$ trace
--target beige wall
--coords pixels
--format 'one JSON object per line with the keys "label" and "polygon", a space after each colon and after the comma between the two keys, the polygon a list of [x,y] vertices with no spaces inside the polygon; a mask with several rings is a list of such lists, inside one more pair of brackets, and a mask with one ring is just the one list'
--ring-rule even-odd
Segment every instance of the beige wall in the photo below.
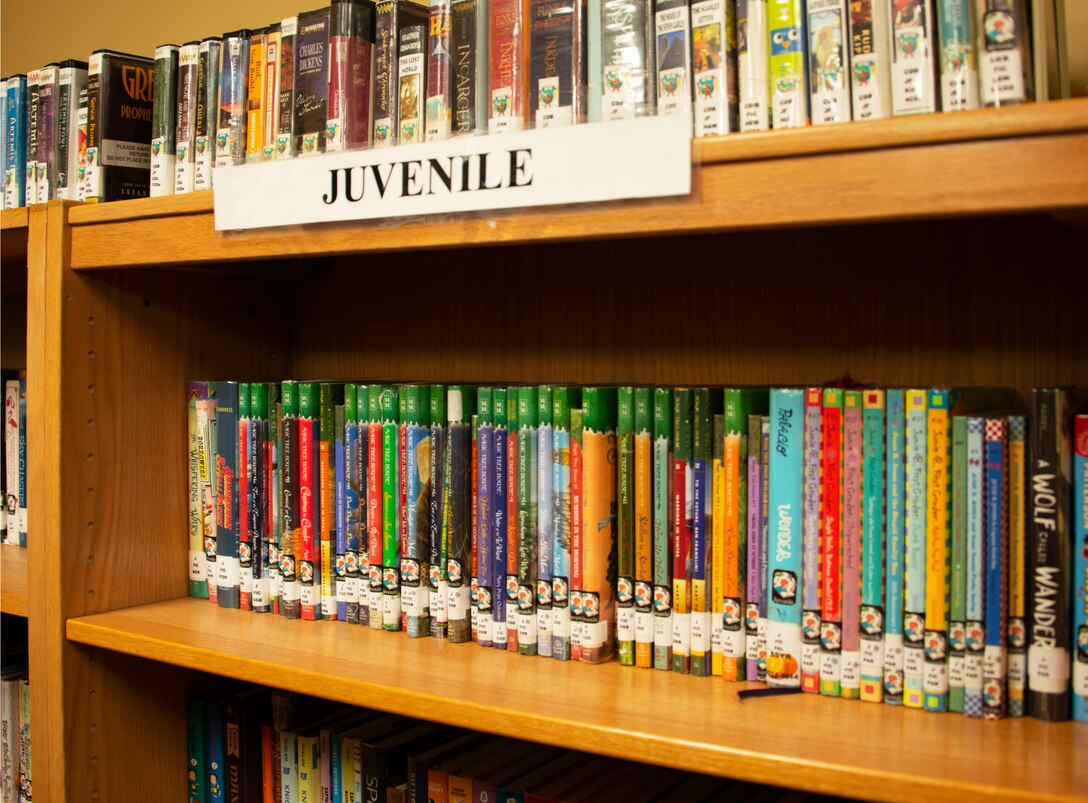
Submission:
{"label": "beige wall", "polygon": [[[223,3],[199,2],[181,5],[185,12],[168,3],[158,6],[147,0],[108,0],[98,5],[78,0],[3,0],[0,10],[0,70],[3,75],[29,71],[54,60],[69,58],[86,59],[92,49],[107,48],[151,56],[156,45],[171,42],[178,44],[242,27],[264,25],[308,8],[321,6],[320,0],[300,5],[298,0],[227,0]],[[1088,95],[1088,0],[1065,0],[1072,93],[1076,95]]]}

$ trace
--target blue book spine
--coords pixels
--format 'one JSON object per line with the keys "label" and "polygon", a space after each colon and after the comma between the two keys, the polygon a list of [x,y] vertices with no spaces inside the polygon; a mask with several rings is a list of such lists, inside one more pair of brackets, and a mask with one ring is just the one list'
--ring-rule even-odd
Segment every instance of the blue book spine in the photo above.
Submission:
{"label": "blue book spine", "polygon": [[803,489],[805,396],[801,389],[771,389],[770,400],[771,449],[769,460],[769,495],[770,537],[768,547],[770,596],[768,603],[767,646],[767,683],[771,686],[800,688],[802,574],[803,568]]}
{"label": "blue book spine", "polygon": [[[553,515],[554,507],[554,433],[550,423],[541,423],[537,431],[537,496],[538,500],[537,517],[537,547],[536,598],[538,645],[538,654],[544,657],[552,657],[552,581],[554,561],[555,524]],[[548,404],[547,416],[551,415],[550,403],[551,393],[546,393]]]}
{"label": "blue book spine", "polygon": [[1074,654],[1072,672],[1072,689],[1073,693],[1072,714],[1076,721],[1088,722],[1088,415],[1077,415],[1074,424],[1074,473],[1073,477],[1074,535],[1074,609],[1073,613],[1074,643]]}
{"label": "blue book spine", "polygon": [[1006,467],[1007,421],[1003,418],[988,418],[985,425],[986,443],[986,560],[985,637],[983,676],[983,716],[987,719],[998,719],[1004,716],[1006,709],[1006,661],[1007,573],[1007,474]]}
{"label": "blue book spine", "polygon": [[5,105],[6,117],[5,124],[4,171],[4,207],[9,208],[25,206],[27,115],[26,101],[27,87],[26,75],[18,75],[8,78],[5,84]]}
{"label": "blue book spine", "polygon": [[554,522],[553,526],[552,589],[551,597],[553,605],[552,642],[552,657],[559,660],[570,660],[570,612],[567,594],[569,588],[571,555],[570,550],[570,514],[571,468],[570,463],[571,437],[568,420],[555,428],[553,439],[552,484],[553,494],[552,512]]}
{"label": "blue book spine", "polygon": [[345,424],[343,441],[344,455],[344,476],[343,480],[344,494],[344,569],[343,594],[345,601],[342,615],[340,611],[338,598],[338,615],[350,624],[358,624],[360,608],[359,559],[361,541],[365,539],[365,505],[360,503],[361,494],[365,495],[366,484],[364,475],[366,463],[365,454],[366,427],[358,425],[354,411],[350,416],[345,407]]}
{"label": "blue book spine", "polygon": [[[477,572],[478,580],[476,595],[477,639],[480,646],[492,647],[493,632],[492,615],[496,594],[493,576],[492,543],[493,494],[492,489],[494,481],[493,463],[494,459],[493,428],[488,421],[480,424],[477,434],[477,469],[478,521],[479,533],[477,545]],[[490,396],[490,388],[481,388],[479,392],[481,399],[485,393]],[[490,400],[485,407],[490,411]]]}
{"label": "blue book spine", "polygon": [[863,463],[862,570],[860,623],[861,651],[861,697],[863,701],[880,702],[882,697],[883,671],[884,596],[883,579],[884,557],[884,436],[885,394],[880,391],[864,391],[863,396]]}
{"label": "blue book spine", "polygon": [[344,767],[343,762],[341,736],[337,733],[331,732],[329,736],[330,754],[330,789],[331,799],[329,803],[342,803],[344,787],[343,777]]}
{"label": "blue book spine", "polygon": [[207,800],[211,803],[222,803],[225,798],[225,753],[223,709],[219,700],[210,700],[205,709],[205,724],[207,728]]}
{"label": "blue book spine", "polygon": [[240,608],[240,578],[238,504],[238,484],[237,469],[239,428],[238,419],[239,385],[235,382],[222,382],[217,385],[216,422],[217,445],[216,452],[216,515],[217,553],[216,566],[217,604],[221,607]]}
{"label": "blue book spine", "polygon": [[905,392],[906,421],[905,548],[904,679],[905,683],[904,704],[909,707],[923,708],[925,595],[926,587],[927,431],[928,397],[924,390],[909,390]]}
{"label": "blue book spine", "polygon": [[884,684],[884,702],[893,705],[901,705],[903,701],[904,679],[904,649],[903,645],[905,518],[905,423],[904,390],[892,389],[886,393],[886,479],[885,558],[886,574],[885,597]]}
{"label": "blue book spine", "polygon": [[335,577],[334,578],[338,621],[348,622],[348,610],[349,588],[347,573],[347,521],[346,466],[347,454],[344,428],[338,427],[335,434],[335,454],[334,458],[335,472],[335,517],[336,539]]}
{"label": "blue book spine", "polygon": [[964,713],[971,717],[982,717],[982,683],[985,637],[984,621],[985,593],[985,536],[984,527],[985,481],[983,465],[984,457],[984,419],[972,417],[967,421],[967,481],[966,616],[966,656],[964,670]]}
{"label": "blue book spine", "polygon": [[426,494],[426,478],[420,478],[420,451],[429,451],[430,428],[412,424],[406,427],[405,437],[407,532],[405,553],[401,560],[401,579],[402,609],[404,613],[409,637],[416,638],[430,635],[429,610],[424,576],[429,547],[422,549],[430,530],[428,521],[421,521],[421,506],[429,506],[429,499]]}
{"label": "blue book spine", "polygon": [[[493,646],[498,649],[507,649],[507,618],[506,614],[507,602],[506,594],[507,546],[507,482],[508,460],[507,428],[496,419],[493,436],[494,476],[492,496],[491,538],[492,544],[493,575],[495,587],[495,591],[492,602]],[[505,408],[497,407],[496,415]],[[501,414],[505,423],[505,412]]]}

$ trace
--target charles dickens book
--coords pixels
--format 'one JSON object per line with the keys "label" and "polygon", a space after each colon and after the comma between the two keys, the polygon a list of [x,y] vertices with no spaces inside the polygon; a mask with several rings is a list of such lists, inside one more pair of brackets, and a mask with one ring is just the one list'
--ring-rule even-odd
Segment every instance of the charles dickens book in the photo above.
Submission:
{"label": "charles dickens book", "polygon": [[294,149],[297,155],[305,156],[325,151],[327,114],[329,25],[329,9],[324,8],[303,13],[298,16],[298,29],[296,42],[294,83],[295,93]]}
{"label": "charles dickens book", "polygon": [[196,132],[196,115],[198,96],[199,42],[188,42],[179,49],[177,100],[177,115],[175,136],[176,148],[174,179],[174,193],[187,193],[193,191]]}
{"label": "charles dickens book", "polygon": [[809,99],[805,65],[806,33],[804,0],[769,0],[770,77],[772,90],[771,111],[772,128],[804,127],[809,122],[808,103]]}
{"label": "charles dickens book", "polygon": [[147,196],[149,192],[153,80],[154,62],[150,59],[103,50],[91,54],[88,69],[88,116],[86,192],[84,200],[91,202],[119,200]]}
{"label": "charles dickens book", "polygon": [[850,85],[847,54],[845,49],[848,38],[848,14],[846,0],[807,0],[809,45],[808,50],[809,86],[813,125],[851,121]]}
{"label": "charles dickens book", "polygon": [[693,84],[695,96],[694,124],[696,136],[719,135],[738,131],[737,50],[735,5],[725,0],[703,0],[691,6]]}
{"label": "charles dickens book", "polygon": [[333,151],[368,147],[370,140],[371,70],[375,25],[375,9],[372,3],[355,0],[335,0],[330,7],[330,40],[328,73],[327,150]]}
{"label": "charles dickens book", "polygon": [[424,137],[424,105],[423,92],[426,85],[426,56],[424,52],[424,44],[426,40],[426,27],[422,25],[411,25],[400,31],[398,81],[398,115],[399,119],[397,137],[398,144],[405,144],[422,142]]}
{"label": "charles dickens book", "polygon": [[488,70],[488,0],[454,0],[451,6],[451,26],[450,45],[452,60],[452,131],[455,136],[470,135],[486,130],[489,103],[487,90]]}
{"label": "charles dickens book", "polygon": [[219,63],[222,41],[218,38],[209,38],[201,41],[198,51],[198,63],[195,149],[193,187],[197,191],[212,188],[213,168],[215,157],[215,146],[218,112]]}
{"label": "charles dickens book", "polygon": [[432,0],[429,11],[430,16],[427,52],[426,119],[426,137],[428,141],[446,139],[451,135],[451,73],[452,63],[450,47],[451,43],[451,9],[449,0]]}
{"label": "charles dickens book", "polygon": [[245,161],[247,100],[250,32],[246,29],[223,35],[219,76],[219,90],[217,112],[215,166],[220,167],[240,164]]}
{"label": "charles dickens book", "polygon": [[936,65],[934,56],[936,48],[937,34],[932,0],[897,0],[893,4],[892,18],[893,34],[893,114],[902,115],[932,112],[938,109],[936,90]]}
{"label": "charles dickens book", "polygon": [[586,21],[584,0],[530,0],[529,87],[530,119],[535,127],[567,125],[585,120],[587,54],[586,49]]}
{"label": "charles dickens book", "polygon": [[81,159],[85,153],[86,124],[80,125],[79,117],[80,95],[86,91],[87,77],[87,63],[70,60],[61,63],[59,72],[56,127],[57,137],[56,198],[78,200],[77,179]]}
{"label": "charles dickens book", "polygon": [[525,0],[490,0],[489,46],[489,72],[490,106],[488,127],[489,133],[498,133],[509,130],[518,130],[523,127],[528,109],[526,94],[527,84],[525,49],[528,10]]}
{"label": "charles dickens book", "polygon": [[853,120],[878,119],[891,115],[891,47],[889,5],[882,0],[856,0],[850,4],[850,73],[852,109]]}
{"label": "charles dickens book", "polygon": [[396,145],[399,120],[398,111],[399,33],[407,25],[424,25],[427,20],[427,8],[406,0],[382,0],[376,4],[376,28],[374,52],[373,118],[374,122],[373,147]]}
{"label": "charles dickens book", "polygon": [[154,197],[173,194],[176,152],[176,128],[179,49],[177,45],[167,44],[155,48],[151,156],[150,195]]}
{"label": "charles dickens book", "polygon": [[600,61],[602,69],[600,115],[602,120],[630,119],[635,117],[650,116],[656,114],[656,84],[654,20],[652,4],[638,0],[602,0],[600,5],[601,29]]}

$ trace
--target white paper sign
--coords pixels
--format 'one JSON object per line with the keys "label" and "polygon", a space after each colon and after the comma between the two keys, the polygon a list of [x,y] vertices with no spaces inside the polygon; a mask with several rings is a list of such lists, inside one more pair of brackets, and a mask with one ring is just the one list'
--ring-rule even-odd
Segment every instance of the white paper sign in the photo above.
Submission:
{"label": "white paper sign", "polygon": [[215,230],[236,230],[302,224],[529,207],[626,199],[688,195],[691,190],[691,147],[690,120],[683,116],[666,116],[448,140],[386,149],[331,153],[311,158],[224,167],[216,170],[214,202]]}

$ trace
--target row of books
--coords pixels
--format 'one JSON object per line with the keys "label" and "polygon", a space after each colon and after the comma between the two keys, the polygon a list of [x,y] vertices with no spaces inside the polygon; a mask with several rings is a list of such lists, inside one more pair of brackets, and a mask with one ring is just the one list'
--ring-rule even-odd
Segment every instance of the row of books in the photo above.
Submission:
{"label": "row of books", "polygon": [[334,0],[329,7],[308,11],[256,30],[244,29],[186,44],[159,46],[152,59],[96,50],[87,63],[67,61],[6,79],[5,206],[62,198],[92,201],[190,192],[212,187],[214,167],[324,152],[447,139],[454,136],[669,114],[687,115],[699,136],[1021,103],[1033,99],[1027,0],[850,0],[789,0],[578,0],[433,0],[428,7],[404,0]]}
{"label": "row of books", "polygon": [[30,695],[27,674],[25,647],[13,658],[5,653],[3,670],[0,674],[0,803],[30,803],[32,796]]}
{"label": "row of books", "polygon": [[322,800],[332,803],[555,803],[562,801],[691,801],[745,799],[805,801],[808,795],[575,752],[564,745],[550,746],[493,736],[364,709],[347,708],[316,699],[256,688],[190,698],[187,707],[188,799],[192,803],[227,800],[254,803],[290,803]]}
{"label": "row of books", "polygon": [[1088,718],[1088,610],[1085,603],[1088,416],[1077,416],[1077,470],[1073,471],[1074,394],[1053,388],[1033,391],[1030,416],[1009,413],[1017,400],[1001,389],[689,388],[292,383],[192,383],[189,388],[190,592],[221,605],[311,620],[323,618],[565,660],[604,662],[753,681],[836,696],[993,718],[1027,713],[1042,719]]}
{"label": "row of books", "polygon": [[0,510],[0,542],[25,547],[27,543],[27,518],[26,495],[27,466],[26,417],[26,371],[3,370],[2,374],[4,381],[4,414],[2,464],[0,479],[3,483],[3,504]]}

